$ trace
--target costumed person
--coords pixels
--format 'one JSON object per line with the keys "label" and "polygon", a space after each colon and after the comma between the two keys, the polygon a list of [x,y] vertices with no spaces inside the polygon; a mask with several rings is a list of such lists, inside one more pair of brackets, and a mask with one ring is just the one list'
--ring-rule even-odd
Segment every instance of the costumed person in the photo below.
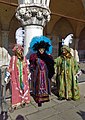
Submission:
{"label": "costumed person", "polygon": [[[69,44],[71,44],[73,40],[74,35],[71,33],[72,34],[68,34],[63,40],[62,38],[62,45],[65,45],[69,47]],[[72,48],[70,48],[70,51],[72,55],[76,60],[79,64],[79,57],[78,52],[75,48],[75,50]]]}
{"label": "costumed person", "polygon": [[23,47],[20,45],[15,45],[13,49],[13,52],[16,54],[12,56],[10,62],[10,63],[7,69],[8,70],[7,75],[5,79],[5,82],[7,82],[7,78],[10,77],[11,86],[12,92],[12,96],[11,101],[12,99],[11,103],[12,101],[12,108],[14,108],[14,109],[21,105],[22,106],[29,103],[30,101],[30,94],[29,85],[28,78],[29,70],[27,60],[24,56],[23,53]]}
{"label": "costumed person", "polygon": [[30,44],[30,48],[34,53],[30,55],[30,59],[29,60],[30,64],[31,78],[31,85],[30,90],[32,90],[32,93],[36,102],[36,104],[37,102],[39,107],[40,105],[41,107],[42,103],[50,101],[49,100],[49,96],[51,93],[51,78],[53,77],[54,73],[54,61],[52,55],[51,57],[52,49],[51,40],[48,38],[44,36],[37,36],[39,37],[34,37],[31,42]]}
{"label": "costumed person", "polygon": [[77,62],[71,54],[70,52],[70,48],[68,46],[64,45],[63,47],[62,45],[61,51],[61,55],[57,58],[53,61],[55,61],[55,65],[54,66],[56,70],[56,79],[58,94],[59,100],[61,100],[65,99],[68,100],[72,100],[70,99],[76,100],[80,98],[80,94],[77,78],[77,74],[80,69],[78,64]]}

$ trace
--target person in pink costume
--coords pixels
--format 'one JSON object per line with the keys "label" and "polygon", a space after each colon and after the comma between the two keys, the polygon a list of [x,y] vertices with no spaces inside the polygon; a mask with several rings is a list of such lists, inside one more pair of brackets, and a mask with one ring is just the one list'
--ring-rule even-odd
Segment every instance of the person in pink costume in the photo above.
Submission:
{"label": "person in pink costume", "polygon": [[16,54],[12,56],[10,62],[9,67],[8,65],[8,70],[10,74],[10,79],[12,91],[12,100],[11,98],[12,102],[12,108],[15,108],[21,105],[21,106],[26,103],[27,105],[30,101],[30,94],[29,85],[28,81],[29,69],[26,57],[24,57],[23,52],[23,47],[20,45],[15,45],[14,49],[13,47],[13,52]]}

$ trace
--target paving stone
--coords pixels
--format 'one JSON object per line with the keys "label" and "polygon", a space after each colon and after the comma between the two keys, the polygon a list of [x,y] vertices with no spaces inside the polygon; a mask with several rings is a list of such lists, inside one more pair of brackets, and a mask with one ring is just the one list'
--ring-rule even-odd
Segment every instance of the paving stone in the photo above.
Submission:
{"label": "paving stone", "polygon": [[38,111],[39,110],[32,105],[30,107],[28,104],[28,107],[26,107],[19,109],[15,110],[13,113],[9,113],[9,116],[10,114],[11,118],[15,118],[13,119],[16,120],[14,119],[19,115],[20,115],[24,116],[29,114],[34,113]]}
{"label": "paving stone", "polygon": [[77,109],[71,109],[69,110],[61,112],[63,113],[57,114],[61,117],[59,118],[63,118],[65,120],[76,120],[74,119],[78,120],[76,119],[82,120],[81,116],[78,114],[79,110]]}
{"label": "paving stone", "polygon": [[56,115],[54,115],[49,117],[45,119],[42,120],[65,120],[62,118],[60,118],[58,114]]}
{"label": "paving stone", "polygon": [[15,117],[14,118],[12,117],[9,119],[7,120],[27,120],[26,117],[20,114]]}
{"label": "paving stone", "polygon": [[56,105],[56,103],[52,100],[51,100],[48,102],[42,103],[42,106],[40,107],[38,107],[37,103],[33,104],[38,110],[42,110],[47,108],[51,109],[50,108]]}
{"label": "paving stone", "polygon": [[71,104],[75,106],[75,107],[81,105],[83,103],[85,103],[85,99],[84,96],[80,96],[80,99],[75,101],[71,100],[73,101],[69,101],[70,103]]}
{"label": "paving stone", "polygon": [[81,104],[76,107],[81,111],[85,111],[85,103],[81,103]]}
{"label": "paving stone", "polygon": [[73,109],[74,107],[75,106],[69,103],[71,102],[67,101],[63,102],[65,103],[61,103],[53,107],[56,111],[56,113],[61,113],[65,111],[68,111],[69,109]]}
{"label": "paving stone", "polygon": [[48,109],[42,110],[32,114],[26,116],[27,119],[30,120],[43,120],[55,114],[55,110],[52,108]]}

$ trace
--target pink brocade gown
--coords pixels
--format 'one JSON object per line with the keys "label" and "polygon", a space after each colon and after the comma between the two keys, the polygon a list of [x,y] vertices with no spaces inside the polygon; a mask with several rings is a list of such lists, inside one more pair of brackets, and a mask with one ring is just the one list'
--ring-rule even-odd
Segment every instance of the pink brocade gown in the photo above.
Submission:
{"label": "pink brocade gown", "polygon": [[28,72],[29,70],[26,58],[24,56],[24,59],[21,63],[21,74],[22,72],[21,78],[22,76],[23,89],[21,89],[20,84],[20,72],[19,59],[15,56],[13,56],[10,61],[9,70],[11,75],[10,76],[11,81],[12,93],[12,107],[16,107],[23,104],[23,103],[27,103],[27,105],[30,101],[30,93],[28,79]]}

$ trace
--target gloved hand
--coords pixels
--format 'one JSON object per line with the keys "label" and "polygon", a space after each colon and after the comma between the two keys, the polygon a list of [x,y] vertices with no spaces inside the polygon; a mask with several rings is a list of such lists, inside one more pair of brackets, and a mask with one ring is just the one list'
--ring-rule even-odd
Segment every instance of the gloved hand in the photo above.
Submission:
{"label": "gloved hand", "polygon": [[77,78],[79,78],[82,73],[82,71],[80,69],[76,75]]}
{"label": "gloved hand", "polygon": [[9,81],[8,78],[9,77],[5,77],[5,80],[4,80],[7,85]]}
{"label": "gloved hand", "polygon": [[6,84],[8,84],[10,75],[10,74],[7,70],[6,75],[6,76],[4,80]]}
{"label": "gloved hand", "polygon": [[29,73],[28,78],[28,80],[31,80],[31,73]]}

